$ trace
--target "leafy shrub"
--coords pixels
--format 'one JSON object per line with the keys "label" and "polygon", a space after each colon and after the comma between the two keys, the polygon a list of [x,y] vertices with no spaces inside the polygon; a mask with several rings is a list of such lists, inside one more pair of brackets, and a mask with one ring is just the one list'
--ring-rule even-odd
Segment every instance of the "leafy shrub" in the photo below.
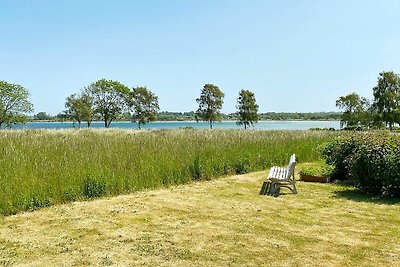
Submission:
{"label": "leafy shrub", "polygon": [[353,126],[347,126],[342,129],[342,130],[347,131],[363,131],[367,129],[361,126],[351,125]]}
{"label": "leafy shrub", "polygon": [[231,172],[231,168],[229,164],[228,163],[224,163],[223,166],[223,174],[227,175],[225,174],[230,174]]}
{"label": "leafy shrub", "polygon": [[312,128],[309,128],[310,131],[336,131],[336,129],[332,127],[328,128],[323,128],[316,127]]}
{"label": "leafy shrub", "polygon": [[28,198],[24,199],[23,203],[25,211],[26,210],[32,211],[42,207],[47,207],[51,205],[51,200],[48,198],[40,198],[36,196],[31,196]]}
{"label": "leafy shrub", "polygon": [[329,143],[322,149],[322,153],[324,157],[327,164],[334,166],[331,176],[333,180],[345,180],[350,179],[350,175],[351,157],[353,153],[357,146],[356,141],[357,143],[355,136],[339,136]]}
{"label": "leafy shrub", "polygon": [[250,172],[250,161],[247,159],[242,159],[238,161],[235,166],[235,173],[238,174],[244,174]]}
{"label": "leafy shrub", "polygon": [[339,137],[327,144],[323,152],[326,163],[333,165],[334,169],[335,178],[347,178],[353,181],[355,185],[368,194],[383,196],[400,196],[400,136],[389,133],[373,133],[353,133],[352,135]]}
{"label": "leafy shrub", "polygon": [[91,198],[100,197],[106,195],[107,191],[106,190],[106,184],[104,180],[100,178],[96,178],[92,177],[89,176],[84,179],[83,186],[83,195],[87,198]]}

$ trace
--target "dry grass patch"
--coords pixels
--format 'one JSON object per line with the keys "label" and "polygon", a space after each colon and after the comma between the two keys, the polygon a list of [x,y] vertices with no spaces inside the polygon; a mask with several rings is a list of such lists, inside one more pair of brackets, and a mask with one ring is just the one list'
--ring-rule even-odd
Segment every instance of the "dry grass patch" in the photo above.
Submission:
{"label": "dry grass patch", "polygon": [[164,189],[138,192],[133,194],[85,202],[77,202],[1,218],[0,231],[0,265],[41,266],[219,266],[260,266],[264,265],[289,266],[307,265],[332,266],[355,266],[398,265],[400,261],[400,206],[396,200],[389,201],[369,198],[356,193],[350,188],[327,184],[298,183],[299,195],[283,194],[277,198],[257,195],[266,172],[258,172],[239,176],[233,176],[205,182],[201,182]]}

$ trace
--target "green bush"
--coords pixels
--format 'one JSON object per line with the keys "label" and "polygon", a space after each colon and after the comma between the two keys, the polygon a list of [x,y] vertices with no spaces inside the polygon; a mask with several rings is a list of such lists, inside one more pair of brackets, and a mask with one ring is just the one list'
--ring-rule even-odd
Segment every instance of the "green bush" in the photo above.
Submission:
{"label": "green bush", "polygon": [[396,134],[381,132],[375,133],[369,132],[367,133],[353,133],[352,135],[339,137],[327,144],[323,151],[326,163],[334,166],[334,178],[348,179],[352,180],[357,187],[363,191],[369,194],[381,196],[391,196],[400,197],[400,137]]}
{"label": "green bush", "polygon": [[352,125],[354,126],[347,126],[342,129],[342,130],[347,131],[364,131],[367,129],[364,127],[360,126],[356,126]]}
{"label": "green bush", "polygon": [[42,207],[47,207],[51,205],[51,200],[48,198],[41,198],[34,196],[30,196],[30,197],[23,200],[23,205],[25,210],[27,210],[32,211]]}
{"label": "green bush", "polygon": [[100,178],[86,177],[83,182],[83,195],[87,198],[93,198],[100,197],[106,195],[107,191],[106,190],[106,184],[104,180]]}
{"label": "green bush", "polygon": [[250,161],[247,159],[240,159],[236,164],[235,169],[235,173],[238,174],[244,174],[250,172]]}
{"label": "green bush", "polygon": [[350,171],[351,163],[351,158],[357,146],[355,136],[339,136],[329,143],[322,149],[322,153],[324,157],[327,164],[334,166],[331,176],[332,180],[346,180],[352,178],[350,177],[351,169]]}

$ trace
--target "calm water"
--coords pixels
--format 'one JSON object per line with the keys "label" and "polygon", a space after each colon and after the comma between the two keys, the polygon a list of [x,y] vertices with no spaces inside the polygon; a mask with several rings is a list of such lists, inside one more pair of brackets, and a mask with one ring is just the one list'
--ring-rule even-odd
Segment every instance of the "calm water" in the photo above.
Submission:
{"label": "calm water", "polygon": [[[266,130],[304,130],[312,128],[332,128],[339,129],[340,123],[339,121],[259,121],[254,127],[250,127],[251,129]],[[187,127],[200,128],[205,129],[209,128],[209,124],[205,122],[198,122],[189,121],[179,122],[173,121],[175,122],[153,122],[142,126],[142,129],[171,129]],[[70,122],[31,122],[26,124],[14,126],[13,129],[53,129],[76,128],[79,126]],[[244,127],[236,125],[236,122],[232,121],[225,121],[223,122],[217,122],[212,125],[216,129],[239,129]],[[110,128],[122,128],[137,129],[137,123],[126,122],[112,122]],[[90,128],[104,128],[104,123],[102,122],[93,122]],[[86,123],[80,126],[86,127]]]}

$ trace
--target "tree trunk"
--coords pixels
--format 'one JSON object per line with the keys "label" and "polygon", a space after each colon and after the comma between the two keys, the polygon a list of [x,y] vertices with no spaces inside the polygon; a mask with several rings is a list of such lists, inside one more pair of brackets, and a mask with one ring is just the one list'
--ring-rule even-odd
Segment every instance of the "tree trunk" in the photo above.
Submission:
{"label": "tree trunk", "polygon": [[244,125],[245,131],[247,128],[247,124],[245,122]]}
{"label": "tree trunk", "polygon": [[213,129],[212,120],[210,120],[210,129]]}
{"label": "tree trunk", "polygon": [[138,122],[138,126],[139,130],[141,130],[141,126],[140,122]]}

